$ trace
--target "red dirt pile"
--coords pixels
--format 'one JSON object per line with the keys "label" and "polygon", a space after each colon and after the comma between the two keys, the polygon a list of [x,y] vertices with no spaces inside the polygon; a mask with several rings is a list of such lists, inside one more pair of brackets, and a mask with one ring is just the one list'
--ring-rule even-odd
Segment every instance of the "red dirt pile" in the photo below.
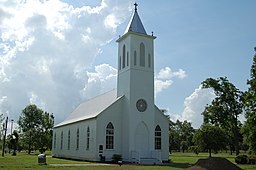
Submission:
{"label": "red dirt pile", "polygon": [[228,160],[224,158],[214,157],[215,158],[199,159],[194,166],[187,168],[187,170],[243,170]]}

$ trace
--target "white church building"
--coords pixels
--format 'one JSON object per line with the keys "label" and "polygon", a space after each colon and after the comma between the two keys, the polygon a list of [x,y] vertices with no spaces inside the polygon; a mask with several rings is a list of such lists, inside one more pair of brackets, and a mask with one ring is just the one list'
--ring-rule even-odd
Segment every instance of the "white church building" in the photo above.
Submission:
{"label": "white church building", "polygon": [[154,103],[154,42],[155,36],[147,34],[141,21],[137,11],[137,4],[135,4],[135,10],[124,34],[116,41],[118,44],[118,66],[117,89],[98,96],[82,103],[62,122],[55,126],[53,130],[53,138],[52,155],[56,157],[96,161],[102,160],[111,161],[114,154],[121,154],[123,162],[129,162],[145,164],[158,164],[169,159],[169,120],[163,113]]}

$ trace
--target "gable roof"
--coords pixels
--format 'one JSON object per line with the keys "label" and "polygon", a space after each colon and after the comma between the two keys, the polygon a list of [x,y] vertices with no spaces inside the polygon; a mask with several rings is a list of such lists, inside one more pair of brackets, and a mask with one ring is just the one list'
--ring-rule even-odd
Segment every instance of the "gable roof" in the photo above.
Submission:
{"label": "gable roof", "polygon": [[69,124],[87,119],[93,118],[97,117],[97,116],[111,105],[121,98],[123,96],[121,96],[117,98],[117,93],[116,89],[113,90],[96,97],[82,103],[62,122],[56,125],[55,127],[63,126],[64,125]]}
{"label": "gable roof", "polygon": [[166,115],[161,111],[163,110],[160,110],[155,104],[155,110],[158,111],[154,113],[158,113],[162,116],[169,122],[170,120],[167,115]]}
{"label": "gable roof", "polygon": [[124,34],[126,34],[128,32],[134,32],[143,34],[147,35],[147,34],[141,21],[136,8],[135,7],[135,11],[126,29]]}

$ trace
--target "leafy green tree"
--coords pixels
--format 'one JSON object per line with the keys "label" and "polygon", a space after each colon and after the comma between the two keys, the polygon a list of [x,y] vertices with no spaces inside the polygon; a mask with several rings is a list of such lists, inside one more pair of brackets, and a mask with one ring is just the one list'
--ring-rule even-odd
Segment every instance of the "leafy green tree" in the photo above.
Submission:
{"label": "leafy green tree", "polygon": [[19,135],[15,129],[12,134],[8,135],[7,140],[7,145],[9,149],[9,152],[12,148],[13,149],[13,153],[12,155],[16,156],[17,147],[19,139]]}
{"label": "leafy green tree", "polygon": [[36,105],[32,104],[27,106],[22,110],[22,114],[19,118],[18,123],[23,133],[22,139],[27,145],[28,143],[28,152],[30,155],[31,151],[33,145],[35,149],[37,149],[43,150],[43,147],[51,147],[50,142],[51,144],[52,134],[52,129],[54,125],[54,118],[53,114],[50,114],[37,107]]}
{"label": "leafy green tree", "polygon": [[[211,105],[207,105],[205,109],[202,114],[204,117],[204,123],[209,123],[213,125],[222,127],[225,131],[227,131],[230,139],[229,146],[230,144],[230,148],[234,147],[237,155],[239,154],[239,143],[241,139],[242,138],[240,133],[241,123],[238,119],[239,115],[243,112],[242,108],[243,104],[242,103],[242,92],[231,83],[230,83],[226,77],[221,77],[217,79],[209,78],[202,82],[203,88],[211,88],[214,90],[216,97],[212,102]],[[231,152],[232,154],[232,150],[231,148]]]}
{"label": "leafy green tree", "polygon": [[185,120],[184,122],[177,120],[175,123],[173,122],[170,123],[170,150],[178,150],[182,149],[182,151],[184,151],[188,149],[188,147],[192,145],[192,141],[193,135],[195,131],[191,125],[191,123]]}
{"label": "leafy green tree", "polygon": [[199,154],[199,147],[197,146],[192,146],[188,148],[190,149],[189,150],[193,152],[197,155]]}
{"label": "leafy green tree", "polygon": [[3,114],[0,114],[0,121],[1,125],[4,119]]}
{"label": "leafy green tree", "polygon": [[187,151],[188,148],[188,142],[186,141],[181,141],[181,144],[180,142],[182,152],[184,153],[186,149]]}
{"label": "leafy green tree", "polygon": [[0,114],[0,142],[2,139],[3,133],[2,135],[3,129],[3,121],[4,119],[3,114]]}
{"label": "leafy green tree", "polygon": [[193,144],[192,142],[193,136],[195,132],[194,128],[192,126],[190,121],[189,123],[186,119],[181,125],[180,138],[181,136],[181,142],[184,141],[185,141],[187,146],[185,150],[187,150],[187,148]]}
{"label": "leafy green tree", "polygon": [[41,153],[47,148],[51,149],[52,147],[52,137],[53,131],[52,131],[54,124],[54,119],[53,115],[46,112],[45,111],[42,115],[42,120],[41,125],[37,130],[38,135],[36,142],[36,147],[40,149]]}
{"label": "leafy green tree", "polygon": [[245,113],[246,121],[243,128],[242,127],[242,132],[244,136],[244,140],[249,146],[250,150],[256,154],[256,47],[253,49],[255,50],[255,54],[253,58],[253,63],[251,69],[251,75],[250,73],[251,79],[247,81],[247,83],[249,86],[248,91],[245,92],[243,98]]}
{"label": "leafy green tree", "polygon": [[222,149],[225,149],[227,141],[227,136],[224,130],[217,126],[213,126],[208,124],[204,124],[201,128],[196,131],[193,137],[193,140],[198,147],[202,150],[208,150],[209,154],[209,157],[211,157],[211,155],[212,151],[216,152]]}
{"label": "leafy green tree", "polygon": [[20,151],[24,150],[29,151],[28,142],[29,142],[28,138],[29,140],[29,137],[25,137],[26,133],[28,134],[28,132],[21,132],[19,135],[19,140],[17,148],[18,151]]}
{"label": "leafy green tree", "polygon": [[179,133],[176,128],[176,124],[174,122],[170,121],[170,125],[169,136],[169,151],[171,154],[172,150],[180,150],[180,146],[181,140],[179,134]]}

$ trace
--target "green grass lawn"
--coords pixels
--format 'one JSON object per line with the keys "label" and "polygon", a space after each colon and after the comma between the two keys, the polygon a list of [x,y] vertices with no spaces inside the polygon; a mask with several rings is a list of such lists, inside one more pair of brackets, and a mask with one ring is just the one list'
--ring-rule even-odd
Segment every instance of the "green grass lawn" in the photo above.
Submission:
{"label": "green grass lawn", "polygon": [[[115,169],[126,170],[180,170],[188,167],[194,164],[198,159],[203,158],[207,158],[209,154],[205,153],[201,153],[198,155],[191,153],[179,153],[177,152],[170,155],[171,163],[167,166],[152,166],[130,165],[124,165],[120,167],[118,165],[102,166],[84,166],[64,167],[62,166],[58,167],[48,165],[50,164],[85,164],[90,165],[91,163],[89,162],[69,160],[47,157],[47,165],[38,165],[37,160],[38,162],[38,157],[36,156],[40,153],[34,153],[30,155],[26,153],[17,153],[17,156],[12,156],[9,154],[5,154],[5,157],[0,157],[0,169],[8,169],[13,170],[11,169],[19,170],[24,169],[28,170],[41,169],[48,169],[63,170],[61,169],[70,170],[80,169],[91,170],[117,170]],[[213,154],[212,157],[224,157],[228,159],[232,162],[234,162],[234,155],[230,155],[227,153],[221,153],[217,154]],[[256,169],[256,165],[239,165],[242,169],[251,170]],[[50,155],[50,151],[45,154]]]}

